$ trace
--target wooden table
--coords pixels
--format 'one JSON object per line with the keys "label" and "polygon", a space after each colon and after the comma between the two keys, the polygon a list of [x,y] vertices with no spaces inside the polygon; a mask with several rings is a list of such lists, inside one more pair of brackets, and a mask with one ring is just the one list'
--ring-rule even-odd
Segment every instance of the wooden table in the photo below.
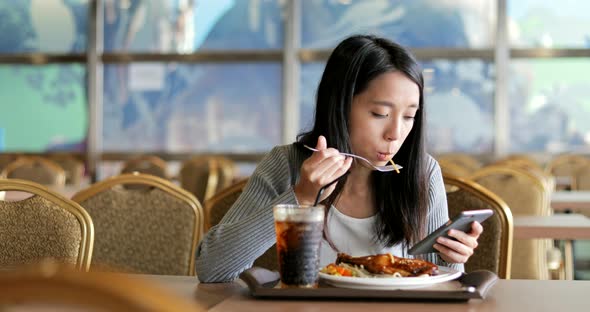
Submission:
{"label": "wooden table", "polygon": [[566,279],[570,280],[573,279],[574,264],[573,253],[573,240],[580,239],[590,239],[590,219],[580,214],[556,214],[549,216],[514,216],[514,239],[545,239],[543,238],[564,240],[564,263]]}
{"label": "wooden table", "polygon": [[246,285],[241,281],[237,281],[233,283],[219,283],[201,284],[196,276],[177,276],[155,275],[138,275],[138,277],[146,279],[170,291],[179,296],[191,301],[195,300],[199,305],[208,310],[232,295],[246,293]]}
{"label": "wooden table", "polygon": [[549,216],[514,216],[514,239],[535,239],[544,238],[569,240],[582,239],[590,239],[590,219],[580,214],[556,214]]}
{"label": "wooden table", "polygon": [[[536,280],[498,280],[484,300],[475,299],[465,302],[384,301],[364,300],[262,300],[251,297],[243,282],[239,281],[231,283],[207,284],[200,284],[196,277],[185,276],[138,275],[136,277],[144,279],[180,297],[196,303],[205,310],[214,312],[241,311],[264,312],[268,311],[337,312],[359,311],[382,312],[401,311],[405,312],[424,311],[444,312],[449,311],[469,312],[488,311],[587,311],[590,305],[587,301],[587,297],[590,292],[590,281]],[[17,306],[13,311],[31,311],[25,307],[21,309]],[[54,309],[39,309],[35,311],[54,311]]]}
{"label": "wooden table", "polygon": [[356,301],[344,300],[340,301],[296,300],[258,300],[251,297],[246,293],[236,294],[213,306],[210,311],[216,312],[237,311],[253,312],[282,311],[286,312],[295,311],[307,311],[311,312],[324,311],[328,312],[333,311],[337,312],[358,311],[383,312],[400,311],[406,312],[419,311],[434,311],[438,312],[453,311],[467,311],[471,312],[484,311],[588,311],[590,305],[586,299],[590,291],[590,281],[550,281],[528,280],[499,280],[489,293],[485,300],[471,300],[463,303],[431,302],[372,301],[368,300]]}
{"label": "wooden table", "polygon": [[577,213],[582,213],[590,217],[590,191],[557,191],[553,193],[551,199],[551,206],[554,211],[558,212],[569,211]]}

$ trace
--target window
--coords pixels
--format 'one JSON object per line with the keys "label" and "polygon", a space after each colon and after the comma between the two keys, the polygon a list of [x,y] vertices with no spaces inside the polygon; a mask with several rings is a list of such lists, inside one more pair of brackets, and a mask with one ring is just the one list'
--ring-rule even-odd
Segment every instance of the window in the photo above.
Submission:
{"label": "window", "polygon": [[548,48],[590,48],[590,2],[567,0],[554,1],[550,0],[523,0],[515,1],[508,1],[507,13],[509,20],[508,26],[511,46],[521,48],[533,48],[537,47]]}
{"label": "window", "polygon": [[547,152],[556,153],[582,151],[590,147],[590,83],[587,74],[590,70],[590,58],[553,58],[551,59],[520,59],[511,61],[510,106],[511,152]]}
{"label": "window", "polygon": [[325,0],[302,1],[302,47],[316,49],[333,47],[344,38],[354,33],[370,33],[390,38],[405,46],[420,48],[452,47],[459,48],[467,47],[478,48],[489,47],[493,45],[495,33],[496,7],[495,1],[484,0],[474,1],[405,0],[349,0],[343,1]]}
{"label": "window", "polygon": [[54,64],[43,66],[19,65],[0,65],[0,105],[2,113],[0,117],[0,128],[4,128],[4,151],[15,151],[42,152],[50,150],[81,151],[85,150],[85,143],[88,127],[88,111],[85,88],[85,67],[80,64],[59,65]]}
{"label": "window", "polygon": [[86,51],[88,16],[88,0],[51,0],[37,1],[5,0],[0,2],[0,53],[46,52],[51,53],[79,53]]}
{"label": "window", "polygon": [[121,52],[190,53],[199,50],[243,50],[280,49],[283,45],[283,2],[272,0],[208,0],[204,1],[190,0],[147,0],[124,1],[106,0],[104,8],[104,40],[105,52]]}
{"label": "window", "polygon": [[281,103],[281,65],[277,63],[224,63],[195,65],[172,63],[134,63],[127,65],[109,65],[105,66],[104,125],[104,149],[108,151],[131,152],[135,150],[181,152],[263,152],[280,143],[282,130]]}

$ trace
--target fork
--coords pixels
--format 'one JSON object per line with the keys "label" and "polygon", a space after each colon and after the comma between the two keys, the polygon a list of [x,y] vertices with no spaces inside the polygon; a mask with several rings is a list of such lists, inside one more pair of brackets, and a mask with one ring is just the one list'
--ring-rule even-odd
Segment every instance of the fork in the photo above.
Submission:
{"label": "fork", "polygon": [[[340,154],[343,155],[356,158],[364,161],[375,169],[381,172],[390,172],[396,170],[396,166],[398,170],[403,168],[404,167],[397,165],[377,166],[375,165],[367,159],[358,155],[346,153],[341,152]],[[316,152],[320,150],[311,147],[304,144],[304,147],[310,150]]]}

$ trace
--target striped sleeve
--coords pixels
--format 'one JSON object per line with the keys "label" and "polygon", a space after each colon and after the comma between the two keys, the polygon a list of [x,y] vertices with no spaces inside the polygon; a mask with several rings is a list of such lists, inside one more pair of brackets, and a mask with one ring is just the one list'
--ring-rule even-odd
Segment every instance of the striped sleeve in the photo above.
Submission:
{"label": "striped sleeve", "polygon": [[196,255],[196,271],[200,282],[224,282],[231,281],[238,277],[240,273],[252,266],[253,262],[276,242],[272,207],[278,203],[296,204],[297,202],[292,186],[293,180],[292,164],[289,163],[288,150],[284,147],[275,147],[260,163],[250,178],[243,192],[218,225],[211,228],[200,243]]}
{"label": "striped sleeve", "polygon": [[[427,233],[430,233],[434,231],[449,220],[446,193],[443,179],[441,169],[437,161],[429,155],[428,157],[428,165],[430,174],[429,191],[429,196],[428,200],[429,204],[429,210],[427,220]],[[425,255],[424,259],[442,266],[449,266],[457,270],[464,271],[464,264],[447,264],[439,257],[434,252],[429,254]]]}

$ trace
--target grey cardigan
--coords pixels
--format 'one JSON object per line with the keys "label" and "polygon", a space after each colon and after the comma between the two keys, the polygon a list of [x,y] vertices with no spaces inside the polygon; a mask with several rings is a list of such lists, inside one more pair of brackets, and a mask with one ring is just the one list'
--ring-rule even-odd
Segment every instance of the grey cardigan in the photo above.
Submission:
{"label": "grey cardigan", "polygon": [[[254,261],[273,245],[276,241],[272,208],[275,204],[298,204],[293,188],[299,179],[300,167],[307,156],[292,144],[274,147],[260,163],[255,170],[241,195],[223,218],[220,223],[210,229],[199,244],[196,254],[196,272],[200,282],[226,282],[231,281],[238,277],[241,272],[251,267]],[[448,220],[448,210],[445,190],[440,168],[437,162],[432,157],[428,156],[427,166],[430,177],[429,196],[429,210],[427,220],[427,233],[432,232]],[[435,254],[428,254],[423,259],[442,265],[447,265]],[[451,264],[456,269],[463,270],[463,264]],[[404,248],[403,257],[410,257]]]}

